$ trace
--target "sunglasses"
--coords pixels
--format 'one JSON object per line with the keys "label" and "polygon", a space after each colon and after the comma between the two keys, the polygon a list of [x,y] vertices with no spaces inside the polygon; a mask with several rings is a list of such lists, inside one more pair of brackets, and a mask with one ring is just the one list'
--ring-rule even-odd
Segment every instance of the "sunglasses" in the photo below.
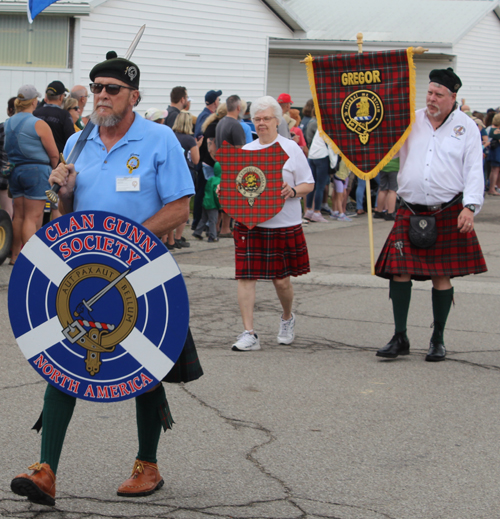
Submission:
{"label": "sunglasses", "polygon": [[137,90],[131,87],[120,85],[112,84],[108,84],[104,85],[99,83],[92,83],[88,86],[90,86],[90,91],[94,94],[100,94],[104,88],[108,94],[113,96],[118,94],[122,88],[133,90]]}
{"label": "sunglasses", "polygon": [[74,107],[69,110],[72,110],[79,111],[79,107],[77,106]]}

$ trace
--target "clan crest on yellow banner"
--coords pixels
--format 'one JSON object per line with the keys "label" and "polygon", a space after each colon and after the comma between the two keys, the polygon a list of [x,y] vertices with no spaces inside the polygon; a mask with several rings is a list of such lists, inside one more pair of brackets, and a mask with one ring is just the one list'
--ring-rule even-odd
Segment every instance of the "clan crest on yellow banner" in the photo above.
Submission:
{"label": "clan crest on yellow banner", "polygon": [[413,48],[406,50],[356,54],[348,54],[318,57],[307,57],[305,61],[314,102],[319,131],[323,137],[342,158],[349,168],[359,177],[366,180],[374,178],[398,151],[410,133],[415,111],[415,71],[413,63]]}

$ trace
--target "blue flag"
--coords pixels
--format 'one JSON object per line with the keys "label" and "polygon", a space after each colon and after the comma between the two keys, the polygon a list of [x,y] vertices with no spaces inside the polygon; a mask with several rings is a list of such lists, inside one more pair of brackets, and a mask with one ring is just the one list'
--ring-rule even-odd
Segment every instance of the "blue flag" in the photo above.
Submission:
{"label": "blue flag", "polygon": [[29,22],[32,23],[35,17],[50,5],[56,2],[58,0],[28,0],[27,7],[27,13]]}

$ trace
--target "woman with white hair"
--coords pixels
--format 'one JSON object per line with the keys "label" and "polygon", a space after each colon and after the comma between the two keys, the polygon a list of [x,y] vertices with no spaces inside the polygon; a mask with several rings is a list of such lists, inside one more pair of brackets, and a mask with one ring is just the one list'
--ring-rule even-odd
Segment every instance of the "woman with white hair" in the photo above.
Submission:
{"label": "woman with white hair", "polygon": [[267,95],[260,98],[251,105],[251,116],[256,128],[257,139],[242,148],[246,150],[259,150],[269,147],[278,142],[289,157],[283,167],[283,182],[281,195],[285,201],[282,209],[275,216],[251,229],[236,221],[234,232],[236,268],[236,278],[238,282],[238,301],[245,329],[231,348],[236,351],[249,351],[261,349],[259,337],[254,331],[253,316],[256,293],[256,283],[258,279],[268,279],[272,280],[283,310],[277,339],[279,344],[291,344],[294,339],[295,316],[292,312],[293,296],[293,288],[290,277],[305,274],[310,271],[308,252],[302,228],[302,222],[300,198],[308,194],[314,187],[314,180],[305,155],[295,142],[278,134],[277,129],[282,116],[282,109],[275,99]]}

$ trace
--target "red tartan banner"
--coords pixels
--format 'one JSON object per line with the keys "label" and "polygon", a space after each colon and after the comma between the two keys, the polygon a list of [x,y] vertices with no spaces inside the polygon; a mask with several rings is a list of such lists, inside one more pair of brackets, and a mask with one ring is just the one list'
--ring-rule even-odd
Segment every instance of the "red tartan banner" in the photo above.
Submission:
{"label": "red tartan banner", "polygon": [[274,216],[283,208],[284,199],[280,196],[283,183],[282,168],[289,157],[278,143],[262,150],[245,150],[234,147],[225,142],[216,154],[216,159],[221,165],[222,171],[219,198],[223,210],[235,220],[241,223],[250,229]]}
{"label": "red tartan banner", "polygon": [[409,135],[415,115],[415,71],[413,63],[413,48],[405,50],[356,54],[348,54],[306,58],[308,76],[314,101],[319,130],[324,139],[341,155],[348,168],[362,179],[373,179],[397,152]]}

